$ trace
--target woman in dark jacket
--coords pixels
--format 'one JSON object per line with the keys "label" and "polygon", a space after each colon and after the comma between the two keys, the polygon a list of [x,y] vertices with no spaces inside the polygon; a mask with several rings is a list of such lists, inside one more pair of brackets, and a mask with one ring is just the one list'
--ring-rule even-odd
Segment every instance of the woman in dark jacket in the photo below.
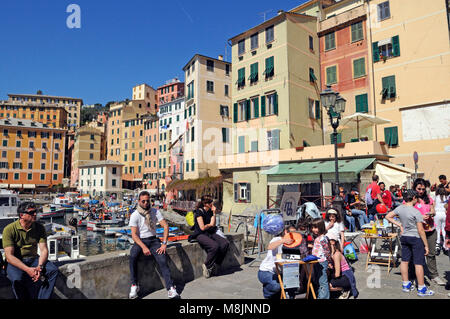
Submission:
{"label": "woman in dark jacket", "polygon": [[217,234],[216,217],[216,208],[213,203],[211,196],[206,195],[201,198],[195,213],[195,226],[194,224],[195,231],[194,236],[197,240],[202,248],[206,250],[207,256],[205,263],[202,264],[203,274],[205,278],[209,278],[214,272],[217,272],[225,257],[229,244],[228,240]]}

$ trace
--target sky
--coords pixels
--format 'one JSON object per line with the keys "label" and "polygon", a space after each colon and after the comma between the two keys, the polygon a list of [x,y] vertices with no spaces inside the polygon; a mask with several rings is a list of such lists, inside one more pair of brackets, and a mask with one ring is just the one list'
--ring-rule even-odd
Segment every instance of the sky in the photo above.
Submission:
{"label": "sky", "polygon": [[[126,0],[0,0],[0,100],[7,100],[7,94],[33,94],[42,89],[42,94],[82,98],[85,104],[106,103],[110,101],[118,101],[131,98],[133,86],[145,83],[155,88],[176,77],[184,81],[183,66],[197,53],[216,58],[221,54],[230,62],[231,50],[227,40],[263,22],[265,13],[267,19],[274,17],[279,10],[289,11],[307,0],[232,0],[220,2],[203,0],[182,1]],[[72,10],[66,11],[71,3],[80,7],[81,28],[69,28],[66,21],[75,22]]]}

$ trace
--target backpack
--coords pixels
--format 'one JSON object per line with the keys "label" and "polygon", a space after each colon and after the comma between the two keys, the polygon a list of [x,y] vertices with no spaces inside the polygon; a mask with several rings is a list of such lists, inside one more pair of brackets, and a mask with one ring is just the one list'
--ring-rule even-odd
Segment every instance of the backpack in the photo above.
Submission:
{"label": "backpack", "polygon": [[365,195],[365,201],[367,206],[369,206],[373,204],[374,203],[374,199],[373,201],[371,193],[372,192],[372,188],[368,188],[368,189]]}
{"label": "backpack", "polygon": [[356,251],[352,243],[346,243],[344,249],[343,254],[347,260],[353,261],[357,261],[358,259],[358,255],[357,257]]}

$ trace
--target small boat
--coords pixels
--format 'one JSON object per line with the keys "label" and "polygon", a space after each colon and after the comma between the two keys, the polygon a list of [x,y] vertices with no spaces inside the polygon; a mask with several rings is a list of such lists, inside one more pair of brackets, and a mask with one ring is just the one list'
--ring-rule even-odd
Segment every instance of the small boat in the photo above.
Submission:
{"label": "small boat", "polygon": [[66,208],[59,205],[51,204],[47,205],[42,206],[42,211],[37,213],[37,218],[40,219],[44,219],[57,218],[64,217],[66,213]]}
{"label": "small boat", "polygon": [[123,233],[128,234],[127,231],[129,230],[131,235],[131,230],[130,226],[120,227],[106,226],[105,229],[105,236],[116,236],[116,234],[120,234],[122,235],[125,234]]}

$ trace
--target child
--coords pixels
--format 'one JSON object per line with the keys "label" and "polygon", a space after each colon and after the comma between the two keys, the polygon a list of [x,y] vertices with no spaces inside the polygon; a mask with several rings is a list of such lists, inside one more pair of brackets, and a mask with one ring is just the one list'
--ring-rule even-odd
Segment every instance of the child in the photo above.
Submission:
{"label": "child", "polygon": [[287,227],[282,233],[272,239],[269,244],[267,248],[268,251],[266,257],[262,262],[259,269],[258,274],[258,279],[263,285],[263,295],[265,299],[277,298],[277,296],[279,300],[279,296],[281,289],[281,287],[276,274],[275,265],[276,255],[282,253],[282,245],[286,244],[290,244],[294,241],[288,238],[284,238],[285,234],[289,233],[289,227]]}
{"label": "child", "polygon": [[318,257],[319,264],[315,264],[314,271],[318,279],[319,287],[318,295],[318,299],[329,299],[330,295],[327,274],[328,264],[331,259],[327,236],[325,236],[326,232],[324,220],[320,218],[317,218],[312,221],[311,230],[314,236],[316,237],[314,241],[314,246],[312,251],[312,255]]}
{"label": "child", "polygon": [[327,235],[328,239],[329,239],[331,256],[333,262],[331,266],[332,270],[330,282],[330,291],[344,291],[338,299],[347,299],[351,292],[355,299],[358,297],[359,293],[356,287],[356,280],[354,276],[352,268],[349,265],[345,257],[340,249],[340,245],[338,237],[334,234]]}
{"label": "child", "polygon": [[341,214],[336,210],[332,208],[330,208],[329,210],[328,208],[325,218],[325,224],[326,232],[329,233],[333,233],[340,239],[341,245],[341,250],[342,252],[344,248],[343,246],[345,238],[344,236],[345,228]]}
{"label": "child", "polygon": [[[417,202],[419,196],[417,192],[413,190],[408,190],[402,194],[405,204],[397,208],[385,217],[388,221],[400,227],[401,233],[400,241],[402,248],[402,260],[400,268],[403,282],[402,287],[403,292],[409,292],[414,290],[414,286],[408,277],[408,265],[411,259],[413,259],[418,286],[418,296],[431,296],[435,294],[425,286],[424,279],[424,274],[425,256],[428,255],[429,249],[427,240],[423,224],[424,219],[421,213],[414,206]],[[400,222],[394,220],[395,215],[399,217]]]}

